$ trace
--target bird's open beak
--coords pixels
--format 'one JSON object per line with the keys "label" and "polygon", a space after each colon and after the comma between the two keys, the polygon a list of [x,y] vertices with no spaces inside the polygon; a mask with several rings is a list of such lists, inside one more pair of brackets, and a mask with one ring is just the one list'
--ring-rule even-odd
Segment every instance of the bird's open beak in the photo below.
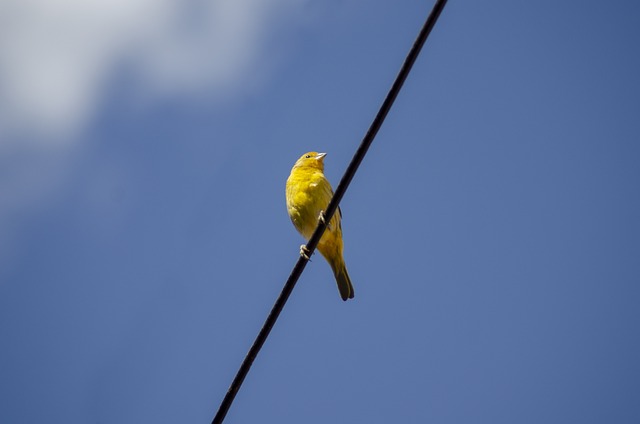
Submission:
{"label": "bird's open beak", "polygon": [[317,153],[316,159],[323,159],[326,155],[326,153],[319,153],[318,155]]}

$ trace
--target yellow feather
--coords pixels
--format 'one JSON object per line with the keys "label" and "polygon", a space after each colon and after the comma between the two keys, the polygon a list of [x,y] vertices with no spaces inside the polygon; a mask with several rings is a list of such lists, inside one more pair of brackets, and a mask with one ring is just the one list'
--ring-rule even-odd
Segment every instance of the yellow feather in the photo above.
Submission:
{"label": "yellow feather", "polygon": [[[295,227],[307,241],[311,237],[317,225],[320,212],[325,210],[333,195],[332,187],[324,175],[324,153],[310,152],[301,156],[292,168],[291,173],[286,183],[286,200],[288,213]],[[341,213],[339,209],[331,219],[319,243],[317,248],[332,268],[342,300],[346,300],[354,297],[354,291],[343,257],[343,245],[341,223]]]}

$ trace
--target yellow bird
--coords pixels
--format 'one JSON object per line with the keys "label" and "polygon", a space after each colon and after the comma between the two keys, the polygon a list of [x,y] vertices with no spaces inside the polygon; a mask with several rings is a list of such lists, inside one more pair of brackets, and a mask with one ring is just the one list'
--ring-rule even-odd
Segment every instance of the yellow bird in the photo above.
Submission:
{"label": "yellow bird", "polygon": [[[286,183],[286,201],[288,213],[294,225],[304,238],[309,240],[318,224],[318,219],[323,220],[325,211],[333,195],[331,185],[323,174],[324,166],[323,160],[327,153],[308,152],[300,157],[294,165]],[[341,212],[339,207],[328,225],[317,247],[332,268],[342,300],[346,300],[354,297],[354,290],[343,257],[343,245],[341,223]],[[301,255],[308,257],[308,251],[304,244],[301,248]]]}

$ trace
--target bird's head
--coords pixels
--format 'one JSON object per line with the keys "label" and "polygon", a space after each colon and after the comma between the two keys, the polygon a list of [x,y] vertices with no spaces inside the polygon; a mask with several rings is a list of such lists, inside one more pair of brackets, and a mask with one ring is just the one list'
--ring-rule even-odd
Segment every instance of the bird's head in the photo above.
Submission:
{"label": "bird's head", "polygon": [[321,170],[321,172],[324,168],[323,160],[327,153],[309,152],[301,156],[297,161],[294,166],[294,168],[299,168],[308,167]]}

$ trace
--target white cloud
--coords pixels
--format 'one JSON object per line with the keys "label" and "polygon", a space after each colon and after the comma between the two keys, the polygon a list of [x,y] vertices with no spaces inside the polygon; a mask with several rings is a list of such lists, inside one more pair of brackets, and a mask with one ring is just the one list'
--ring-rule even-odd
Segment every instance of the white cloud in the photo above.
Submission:
{"label": "white cloud", "polygon": [[68,141],[88,124],[98,109],[109,78],[120,65],[125,64],[132,70],[141,93],[151,96],[181,95],[210,90],[227,90],[242,86],[253,64],[262,59],[266,41],[280,18],[293,19],[305,0],[1,0],[0,5],[0,144],[7,144],[13,135],[29,135],[47,143]]}
{"label": "white cloud", "polygon": [[83,133],[97,115],[115,73],[124,66],[130,71],[136,91],[129,100],[152,106],[154,98],[171,96],[232,95],[262,80],[265,66],[273,52],[273,34],[282,35],[282,23],[294,24],[306,0],[0,0],[0,170],[0,263],[4,272],[21,250],[21,231],[29,225],[31,212],[40,213],[55,200],[81,160],[78,141],[89,138]]}

